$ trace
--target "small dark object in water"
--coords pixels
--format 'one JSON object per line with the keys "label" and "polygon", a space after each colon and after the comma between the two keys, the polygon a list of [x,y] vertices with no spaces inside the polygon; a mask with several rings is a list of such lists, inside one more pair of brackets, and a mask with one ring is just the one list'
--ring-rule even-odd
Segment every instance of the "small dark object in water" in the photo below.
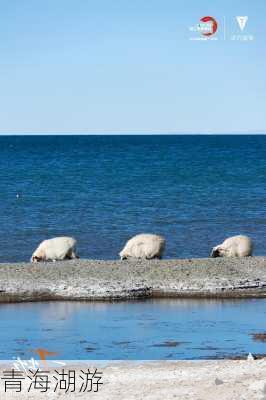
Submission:
{"label": "small dark object in water", "polygon": [[254,341],[266,342],[266,333],[256,333],[252,334],[252,337]]}
{"label": "small dark object in water", "polygon": [[151,347],[176,347],[181,344],[181,342],[173,341],[166,341],[166,342],[159,344],[155,344]]}
{"label": "small dark object in water", "polygon": [[94,347],[87,347],[86,346],[85,351],[90,352],[94,352],[92,351],[98,350]]}

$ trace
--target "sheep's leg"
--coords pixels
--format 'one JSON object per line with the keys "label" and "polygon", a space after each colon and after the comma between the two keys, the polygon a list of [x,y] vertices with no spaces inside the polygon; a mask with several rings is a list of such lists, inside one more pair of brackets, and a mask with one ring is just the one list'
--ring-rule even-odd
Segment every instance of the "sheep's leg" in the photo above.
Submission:
{"label": "sheep's leg", "polygon": [[79,257],[79,255],[78,257],[74,251],[72,251],[70,255],[70,258],[73,259],[78,259]]}
{"label": "sheep's leg", "polygon": [[65,258],[70,260],[71,259],[77,259],[80,257],[76,255],[74,251],[74,250],[71,249],[68,253],[67,253]]}

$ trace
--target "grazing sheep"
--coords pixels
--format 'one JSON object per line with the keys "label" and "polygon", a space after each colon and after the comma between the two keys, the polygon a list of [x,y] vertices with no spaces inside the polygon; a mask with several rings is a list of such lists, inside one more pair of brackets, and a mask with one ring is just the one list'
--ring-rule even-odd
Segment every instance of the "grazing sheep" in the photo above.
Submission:
{"label": "grazing sheep", "polygon": [[42,242],[34,252],[31,258],[31,262],[48,261],[52,261],[79,258],[75,253],[76,240],[71,237],[56,237],[56,238],[45,240]]}
{"label": "grazing sheep", "polygon": [[253,246],[251,239],[249,237],[242,235],[238,235],[226,239],[223,243],[213,248],[211,253],[211,257],[243,257],[252,256]]}
{"label": "grazing sheep", "polygon": [[138,234],[132,238],[128,241],[123,249],[119,254],[121,260],[129,258],[133,258],[150,259],[156,258],[160,259],[163,253],[165,246],[165,239],[159,235],[151,234]]}

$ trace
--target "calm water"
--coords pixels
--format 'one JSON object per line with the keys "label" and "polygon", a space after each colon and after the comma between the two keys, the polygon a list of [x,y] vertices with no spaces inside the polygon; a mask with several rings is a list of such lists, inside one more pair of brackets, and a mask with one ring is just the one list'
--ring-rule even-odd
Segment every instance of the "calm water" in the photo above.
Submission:
{"label": "calm water", "polygon": [[211,247],[230,235],[241,233],[250,235],[255,241],[255,254],[266,254],[266,136],[82,136],[44,137],[0,137],[0,237],[0,261],[19,261],[28,260],[33,250],[41,240],[58,235],[73,235],[78,239],[80,256],[88,258],[115,259],[124,242],[133,235],[140,232],[155,232],[163,234],[167,239],[166,257],[207,257]]}
{"label": "calm water", "polygon": [[253,341],[252,333],[266,333],[266,299],[259,300],[225,301],[205,301],[179,300],[151,301],[127,303],[89,303],[61,302],[0,305],[0,359],[10,359],[18,357],[26,359],[33,357],[39,358],[32,350],[39,348],[59,352],[54,358],[67,359],[178,359],[221,358],[231,356],[247,355],[248,351],[254,354],[266,354],[266,342]]}

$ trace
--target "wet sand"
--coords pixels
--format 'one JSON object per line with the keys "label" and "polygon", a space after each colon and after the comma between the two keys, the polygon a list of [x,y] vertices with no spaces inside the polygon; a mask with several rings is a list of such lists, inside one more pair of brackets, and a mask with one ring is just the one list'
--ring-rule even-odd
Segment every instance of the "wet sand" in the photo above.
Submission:
{"label": "wet sand", "polygon": [[38,301],[53,300],[108,300],[106,301],[158,297],[177,297],[181,298],[192,297],[215,298],[266,297],[266,257],[230,258],[203,259],[134,261],[109,261],[87,260],[75,260],[51,263],[44,263],[32,264],[28,263],[0,264],[0,302]]}
{"label": "wet sand", "polygon": [[[46,393],[41,393],[39,389],[31,389],[28,394],[27,389],[30,383],[29,377],[22,383],[22,393],[17,393],[13,390],[4,393],[4,382],[0,386],[0,393],[1,399],[39,399],[43,397],[54,398],[80,399],[123,400],[137,400],[141,399],[150,400],[172,399],[193,400],[211,400],[215,399],[224,400],[266,400],[266,359],[251,361],[244,360],[238,361],[182,361],[168,362],[164,361],[131,363],[112,362],[105,366],[92,362],[84,363],[77,367],[62,367],[56,366],[45,369],[51,372],[48,379],[51,381],[50,388]],[[53,391],[55,384],[52,371],[62,368],[76,370],[76,392],[65,393],[65,389]],[[102,374],[98,392],[79,393],[79,389],[83,383],[79,377],[80,370],[86,371],[89,367],[94,373],[96,366]],[[93,390],[97,390],[93,379]],[[3,377],[3,369],[0,373]]]}

